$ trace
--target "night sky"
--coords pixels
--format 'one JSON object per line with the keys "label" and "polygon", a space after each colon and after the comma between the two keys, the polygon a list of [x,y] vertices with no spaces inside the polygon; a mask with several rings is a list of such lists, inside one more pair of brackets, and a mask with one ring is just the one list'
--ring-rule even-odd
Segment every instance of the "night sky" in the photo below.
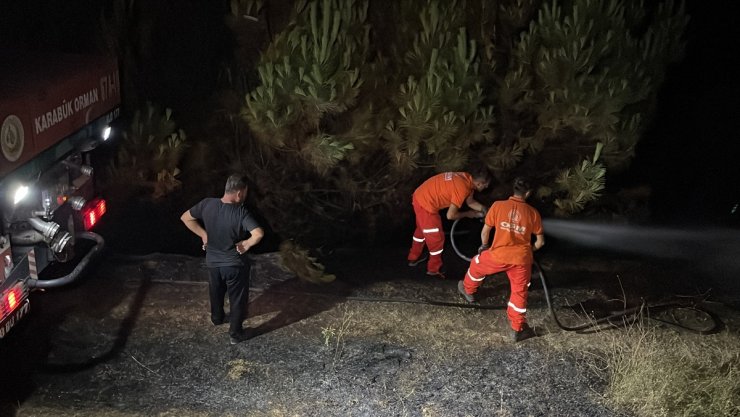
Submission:
{"label": "night sky", "polygon": [[[740,155],[740,124],[737,113],[740,108],[740,84],[733,61],[740,48],[740,39],[732,21],[731,1],[707,2],[692,0],[686,4],[691,18],[687,35],[688,45],[684,61],[670,68],[659,96],[657,116],[638,146],[636,159],[627,173],[612,180],[612,185],[637,185],[647,182],[652,186],[651,207],[653,221],[660,223],[740,225],[740,213],[730,214],[732,207],[740,201],[740,164],[736,161]],[[144,2],[158,15],[167,17],[157,22],[154,41],[158,59],[146,68],[148,81],[146,88],[152,99],[185,114],[200,107],[213,87],[219,61],[228,56],[231,46],[228,29],[223,25],[223,15],[228,6],[226,1],[161,0]],[[92,0],[58,1],[2,1],[0,7],[0,45],[21,45],[77,51],[94,48],[94,22],[98,19],[101,2]],[[274,2],[272,7],[283,2]]]}

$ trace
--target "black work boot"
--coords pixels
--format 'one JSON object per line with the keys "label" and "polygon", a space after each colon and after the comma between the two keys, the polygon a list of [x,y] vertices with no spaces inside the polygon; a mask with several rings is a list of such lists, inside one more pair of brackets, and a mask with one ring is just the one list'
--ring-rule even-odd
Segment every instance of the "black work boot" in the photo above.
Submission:
{"label": "black work boot", "polygon": [[411,261],[413,260],[409,260],[408,262],[408,266],[413,267],[418,265],[426,261],[429,257],[429,255],[427,254],[422,254],[418,259]]}
{"label": "black work boot", "polygon": [[441,270],[436,272],[428,271],[426,273],[427,276],[436,278],[441,279],[446,279],[446,276],[444,271]]}
{"label": "black work boot", "polygon": [[219,317],[211,317],[211,321],[214,326],[218,326],[229,322],[229,315],[227,314],[222,317],[218,318]]}
{"label": "black work boot", "polygon": [[235,345],[245,341],[249,339],[249,333],[244,329],[243,329],[239,332],[230,334],[230,343],[231,345]]}
{"label": "black work boot", "polygon": [[464,287],[463,280],[459,280],[458,283],[457,287],[458,291],[464,298],[468,303],[473,303],[476,301],[474,295],[468,294],[466,292]]}
{"label": "black work boot", "polygon": [[534,329],[532,329],[529,325],[525,324],[521,330],[519,331],[510,330],[510,334],[512,339],[515,343],[531,338],[536,337],[537,335]]}

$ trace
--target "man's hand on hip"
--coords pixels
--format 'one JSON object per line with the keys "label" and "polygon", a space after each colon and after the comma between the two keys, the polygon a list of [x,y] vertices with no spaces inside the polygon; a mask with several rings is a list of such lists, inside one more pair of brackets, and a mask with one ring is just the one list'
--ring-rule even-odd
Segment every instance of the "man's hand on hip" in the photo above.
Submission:
{"label": "man's hand on hip", "polygon": [[241,241],[236,244],[236,249],[239,255],[240,254],[241,255],[247,252],[248,248],[245,243],[245,241]]}

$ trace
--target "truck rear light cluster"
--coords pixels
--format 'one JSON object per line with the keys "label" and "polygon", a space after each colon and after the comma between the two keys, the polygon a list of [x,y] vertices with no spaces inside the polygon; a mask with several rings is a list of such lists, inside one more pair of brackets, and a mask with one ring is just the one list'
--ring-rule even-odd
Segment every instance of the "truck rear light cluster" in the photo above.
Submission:
{"label": "truck rear light cluster", "polygon": [[2,299],[0,299],[0,319],[4,318],[15,310],[26,297],[26,293],[23,288],[20,284],[12,287],[8,290],[2,294]]}
{"label": "truck rear light cluster", "polygon": [[84,226],[85,230],[90,230],[100,219],[106,212],[106,203],[104,199],[96,199],[87,203],[81,212],[83,218]]}

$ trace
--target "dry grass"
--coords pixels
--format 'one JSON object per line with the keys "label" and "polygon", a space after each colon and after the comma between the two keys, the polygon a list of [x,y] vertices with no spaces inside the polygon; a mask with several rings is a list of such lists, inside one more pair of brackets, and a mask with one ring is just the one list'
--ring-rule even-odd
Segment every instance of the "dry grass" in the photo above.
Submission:
{"label": "dry grass", "polygon": [[664,330],[637,325],[624,333],[613,332],[610,349],[606,351],[606,362],[608,367],[609,381],[606,397],[616,405],[630,409],[640,415],[649,416],[740,416],[740,338],[726,333],[714,336],[683,335]]}
{"label": "dry grass", "polygon": [[353,323],[354,310],[350,309],[346,304],[340,308],[342,311],[342,316],[340,322],[336,324],[332,324],[322,329],[322,335],[325,346],[331,346],[333,350],[332,369],[336,368],[337,361],[341,359],[346,338],[348,334],[350,334]]}
{"label": "dry grass", "polygon": [[740,335],[734,332],[725,331],[719,334],[705,336],[679,332],[654,325],[648,321],[639,321],[627,328],[604,331],[589,335],[578,335],[568,334],[561,338],[550,338],[551,343],[559,349],[565,348],[584,358],[584,363],[607,383],[603,393],[604,399],[610,406],[642,416],[659,417],[740,416]]}

